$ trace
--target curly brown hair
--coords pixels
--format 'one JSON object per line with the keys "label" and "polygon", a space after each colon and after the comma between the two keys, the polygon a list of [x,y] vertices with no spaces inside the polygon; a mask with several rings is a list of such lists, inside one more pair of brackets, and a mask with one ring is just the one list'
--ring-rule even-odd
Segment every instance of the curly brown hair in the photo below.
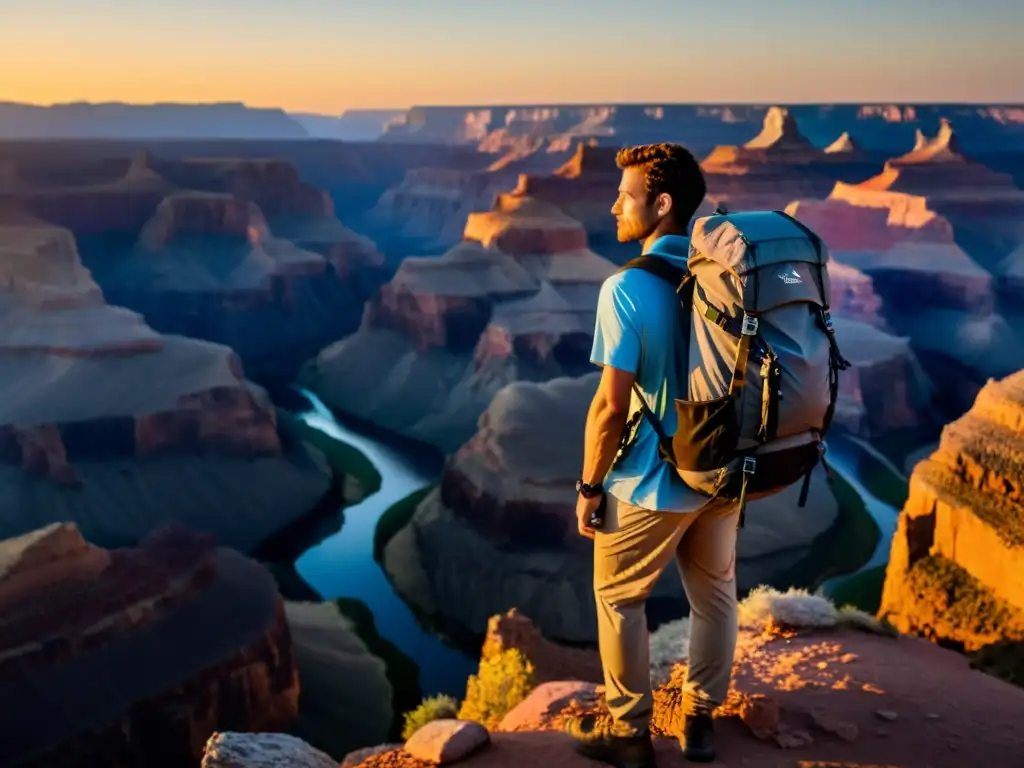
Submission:
{"label": "curly brown hair", "polygon": [[685,227],[696,212],[706,195],[706,184],[700,165],[692,153],[682,145],[671,143],[656,143],[622,148],[617,154],[616,161],[619,168],[642,167],[649,201],[663,192],[671,197],[675,224]]}

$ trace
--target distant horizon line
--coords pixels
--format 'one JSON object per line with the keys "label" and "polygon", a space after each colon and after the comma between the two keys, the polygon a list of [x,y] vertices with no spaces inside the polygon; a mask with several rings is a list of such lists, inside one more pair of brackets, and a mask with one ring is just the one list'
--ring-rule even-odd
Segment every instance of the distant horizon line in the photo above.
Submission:
{"label": "distant horizon line", "polygon": [[278,111],[288,115],[301,115],[336,119],[348,113],[369,112],[401,112],[416,109],[484,109],[624,106],[639,107],[702,106],[733,107],[882,106],[911,107],[971,107],[1024,108],[1024,102],[987,100],[921,101],[891,99],[807,101],[773,101],[769,100],[745,101],[570,101],[426,103],[403,106],[345,108],[336,113],[293,109],[277,106],[254,106],[242,101],[169,101],[135,102],[119,100],[81,100],[41,103],[0,99],[0,105],[18,106],[42,109],[79,106],[176,107],[239,107],[255,111]]}

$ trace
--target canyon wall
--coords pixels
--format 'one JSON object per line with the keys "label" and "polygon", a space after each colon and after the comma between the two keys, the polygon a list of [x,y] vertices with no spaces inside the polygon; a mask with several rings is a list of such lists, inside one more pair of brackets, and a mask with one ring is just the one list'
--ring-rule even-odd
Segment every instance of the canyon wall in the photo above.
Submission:
{"label": "canyon wall", "polygon": [[272,578],[262,567],[230,550],[217,549],[210,538],[179,529],[164,529],[144,539],[137,548],[108,550],[87,543],[73,523],[57,523],[0,543],[0,595],[5,629],[0,642],[0,697],[5,715],[0,726],[0,762],[31,766],[82,765],[119,765],[145,758],[147,766],[195,766],[207,738],[216,730],[281,730],[289,728],[297,716],[299,688],[283,607]]}
{"label": "canyon wall", "polygon": [[141,151],[133,155],[63,157],[58,164],[34,154],[8,161],[3,191],[9,224],[13,206],[37,220],[72,232],[83,259],[110,300],[142,314],[156,331],[200,338],[231,346],[242,358],[250,375],[265,381],[288,381],[306,358],[357,327],[364,301],[390,272],[373,242],[341,225],[328,194],[303,182],[292,165],[282,160],[198,158],[169,161]]}
{"label": "canyon wall", "polygon": [[916,465],[910,478],[910,492],[893,540],[880,611],[899,629],[972,650],[1003,640],[1024,640],[1024,458],[1024,371],[999,380],[990,380],[983,386],[969,411],[943,429],[940,444],[933,454]]}
{"label": "canyon wall", "polygon": [[278,426],[276,410],[264,391],[246,381],[239,357],[227,347],[153,331],[137,313],[110,304],[79,259],[72,233],[8,207],[0,229],[0,482],[0,536],[15,536],[57,521],[74,521],[89,541],[106,546],[131,545],[162,524],[175,521],[214,535],[220,543],[249,551],[269,535],[311,510],[327,491],[332,479],[322,456]]}

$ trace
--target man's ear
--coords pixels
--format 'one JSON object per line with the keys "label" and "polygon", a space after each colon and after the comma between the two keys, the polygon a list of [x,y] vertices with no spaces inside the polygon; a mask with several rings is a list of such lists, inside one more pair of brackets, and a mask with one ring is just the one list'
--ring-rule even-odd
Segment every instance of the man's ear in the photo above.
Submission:
{"label": "man's ear", "polygon": [[672,197],[667,193],[662,192],[656,197],[656,211],[658,216],[662,218],[666,217],[672,211]]}

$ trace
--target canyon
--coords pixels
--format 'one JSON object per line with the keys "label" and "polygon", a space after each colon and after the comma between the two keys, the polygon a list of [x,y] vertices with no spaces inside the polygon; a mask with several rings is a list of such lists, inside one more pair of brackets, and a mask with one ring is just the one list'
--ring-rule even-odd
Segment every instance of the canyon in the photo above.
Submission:
{"label": "canyon", "polygon": [[357,327],[364,300],[387,275],[383,257],[371,240],[344,227],[335,215],[331,196],[302,181],[294,167],[285,161],[202,158],[166,161],[142,151],[131,157],[87,158],[54,167],[53,158],[38,155],[7,161],[1,187],[9,207],[18,207],[39,221],[71,231],[92,274],[112,302],[140,312],[157,332],[187,335],[231,346],[241,357],[249,374],[262,380],[290,380],[301,363],[320,348]]}
{"label": "canyon", "polygon": [[[590,370],[589,350],[599,285],[616,267],[587,247],[587,234],[580,224],[552,206],[529,197],[501,195],[493,211],[470,215],[465,225],[464,240],[440,257],[408,258],[368,304],[359,331],[325,349],[301,371],[300,381],[332,408],[355,413],[385,428],[450,452],[471,436],[479,416],[502,385],[516,380],[545,380],[558,375],[580,375]],[[355,365],[363,372],[358,378],[348,374]]]}
{"label": "canyon", "polygon": [[89,541],[103,546],[131,545],[162,524],[174,521],[215,536],[220,543],[248,551],[313,508],[332,486],[332,478],[321,454],[310,448],[282,424],[266,392],[245,379],[241,360],[229,347],[154,331],[139,314],[110,304],[80,260],[71,232],[7,205],[0,226],[0,350],[0,482],[5,490],[0,507],[0,536],[16,536],[53,522],[73,521]]}
{"label": "canyon", "polygon": [[[0,598],[23,633],[0,659],[0,689],[45,709],[44,688],[27,692],[18,667],[59,677],[69,657],[87,681],[118,648],[161,649],[150,628],[235,601],[245,631],[210,629],[194,640],[198,662],[183,648],[164,678],[126,681],[95,721],[76,713],[60,735],[24,728],[25,754],[85,745],[105,758],[133,753],[142,718],[156,718],[169,760],[194,760],[213,731],[288,730],[332,752],[393,738],[394,668],[373,653],[338,603],[283,603],[267,572],[246,558],[292,523],[327,504],[337,529],[339,508],[363,499],[361,483],[269,396],[295,381],[340,414],[432,446],[448,456],[442,471],[380,543],[379,564],[411,610],[444,637],[480,639],[494,616],[515,608],[549,641],[594,642],[588,545],[574,533],[572,484],[581,464],[583,422],[598,379],[588,358],[601,282],[637,250],[615,242],[610,211],[617,183],[616,148],[636,140],[683,139],[702,159],[710,187],[706,206],[785,208],[824,237],[831,253],[831,300],[840,347],[854,367],[842,375],[835,423],[844,433],[886,452],[896,464],[933,438],[905,436],[954,420],[916,468],[894,538],[880,613],[902,630],[975,653],[1021,637],[1017,497],[1024,251],[1019,167],[1024,113],[1015,107],[860,105],[610,107],[423,108],[366,117],[363,137],[382,124],[379,142],[175,141],[161,136],[112,142],[0,143],[0,484]],[[744,590],[799,567],[844,519],[842,493],[817,470],[806,508],[794,505],[797,489],[751,504],[740,542],[738,576]],[[684,600],[675,573],[666,573],[652,600],[655,613],[679,613]],[[45,593],[82,610],[41,617],[38,596]],[[881,649],[841,633],[842,651],[881,659]],[[61,551],[33,577],[33,540]],[[931,645],[901,641],[899,659],[916,657]],[[211,693],[211,668],[238,684]],[[317,599],[288,561],[296,592]],[[946,656],[935,668],[960,681]]]}

